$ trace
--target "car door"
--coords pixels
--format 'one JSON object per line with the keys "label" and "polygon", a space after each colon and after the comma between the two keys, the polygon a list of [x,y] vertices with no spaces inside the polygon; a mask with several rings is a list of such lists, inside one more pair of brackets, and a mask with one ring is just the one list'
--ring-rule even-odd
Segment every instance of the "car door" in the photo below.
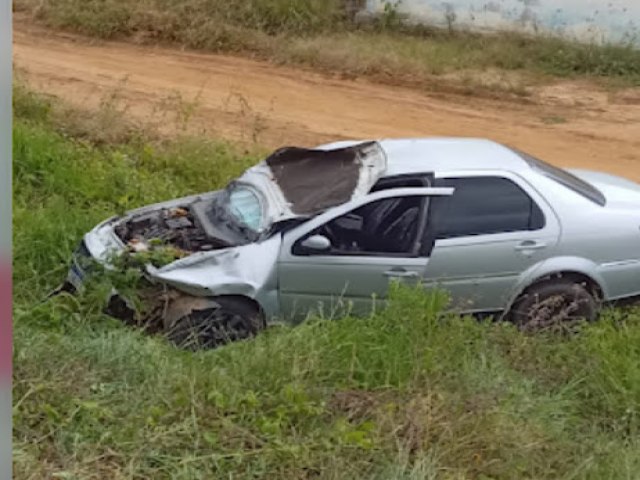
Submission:
{"label": "car door", "polygon": [[431,198],[449,195],[454,191],[449,188],[398,188],[374,193],[363,199],[330,211],[286,234],[284,238],[278,267],[280,309],[286,320],[301,321],[312,311],[332,318],[349,312],[362,315],[369,313],[377,301],[385,299],[391,281],[417,282],[424,279],[429,253],[422,243],[427,225],[428,204]]}
{"label": "car door", "polygon": [[513,294],[519,276],[526,270],[552,255],[558,242],[560,231],[558,219],[550,205],[529,183],[517,175],[505,172],[479,172],[445,176],[435,180],[435,186],[455,187],[455,193],[449,198],[434,201],[431,205],[432,227],[425,235],[435,237],[435,244],[426,273],[426,286],[443,288],[451,294],[453,306],[461,311],[474,312],[489,312],[502,310]]}

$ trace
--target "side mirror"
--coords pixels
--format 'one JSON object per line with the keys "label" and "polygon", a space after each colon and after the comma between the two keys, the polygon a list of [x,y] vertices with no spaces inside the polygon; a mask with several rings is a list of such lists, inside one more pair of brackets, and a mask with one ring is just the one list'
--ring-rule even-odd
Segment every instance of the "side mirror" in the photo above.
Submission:
{"label": "side mirror", "polygon": [[314,235],[302,241],[301,246],[306,250],[312,252],[325,252],[330,250],[332,246],[331,241],[326,237],[322,235]]}

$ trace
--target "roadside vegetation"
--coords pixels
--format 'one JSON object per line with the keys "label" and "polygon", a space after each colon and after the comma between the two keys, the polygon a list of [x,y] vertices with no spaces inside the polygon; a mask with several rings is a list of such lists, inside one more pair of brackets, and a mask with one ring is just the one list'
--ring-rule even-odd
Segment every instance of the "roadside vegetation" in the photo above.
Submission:
{"label": "roadside vegetation", "polygon": [[604,319],[572,336],[524,335],[509,325],[485,323],[444,313],[445,297],[396,288],[389,308],[365,319],[312,320],[296,328],[275,327],[253,340],[206,352],[192,353],[177,350],[161,337],[146,335],[100,313],[108,285],[98,285],[80,297],[61,296],[43,303],[46,294],[64,279],[70,254],[85,231],[104,218],[134,206],[219,187],[257,160],[259,155],[220,141],[186,138],[163,139],[109,111],[87,115],[17,85],[14,94],[14,280],[15,284],[14,431],[14,473],[17,478],[105,479],[142,478],[443,479],[637,479],[640,458],[640,313],[632,310],[608,311]]}
{"label": "roadside vegetation", "polygon": [[606,45],[586,44],[540,35],[531,36],[509,33],[480,35],[466,31],[457,25],[453,16],[447,29],[407,24],[391,2],[383,15],[366,22],[358,22],[345,13],[344,0],[181,0],[177,1],[153,0],[15,0],[13,9],[44,25],[105,39],[121,39],[136,42],[169,44],[210,51],[248,55],[279,63],[303,66],[349,77],[362,76],[381,82],[450,90],[466,93],[489,93],[526,95],[528,86],[557,77],[599,79],[610,85],[640,86],[640,50],[630,45]]}

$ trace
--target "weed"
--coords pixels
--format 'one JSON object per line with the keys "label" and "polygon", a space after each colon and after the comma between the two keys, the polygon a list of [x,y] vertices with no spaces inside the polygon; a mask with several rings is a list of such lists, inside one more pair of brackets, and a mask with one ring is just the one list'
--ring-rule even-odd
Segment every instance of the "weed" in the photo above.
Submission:
{"label": "weed", "polygon": [[168,114],[172,114],[177,132],[186,133],[195,113],[198,108],[202,93],[201,89],[196,96],[191,100],[185,100],[180,92],[174,92],[164,98],[156,108],[154,113],[159,113],[163,118]]}
{"label": "weed", "polygon": [[[255,110],[244,95],[238,92],[233,92],[224,100],[224,109],[230,112],[234,111],[233,104],[237,103],[237,111],[243,124],[241,130],[241,141],[245,142],[249,140],[255,145],[259,142],[260,136],[267,128],[265,119],[262,113]],[[250,139],[246,138],[248,132]]]}
{"label": "weed", "polygon": [[548,125],[554,125],[563,124],[567,122],[567,119],[561,116],[553,115],[549,115],[551,116],[546,116],[541,118],[542,122]]}
{"label": "weed", "polygon": [[[299,64],[348,75],[368,75],[387,82],[416,84],[416,76],[423,82],[433,82],[432,76],[461,71],[494,69],[523,72],[533,76],[532,81],[541,76],[582,77],[614,80],[611,84],[640,85],[640,52],[632,43],[603,45],[578,43],[567,39],[539,34],[529,35],[512,33],[476,34],[456,28],[456,13],[449,6],[446,15],[447,28],[439,29],[407,22],[398,8],[399,1],[386,2],[382,15],[370,24],[349,23],[343,0],[314,1],[310,0],[183,0],[172,2],[161,0],[16,0],[16,8],[30,12],[44,24],[103,38],[131,38],[139,41],[166,42],[194,48],[220,52],[244,52],[280,62]],[[480,82],[475,88],[477,92],[484,92]]]}

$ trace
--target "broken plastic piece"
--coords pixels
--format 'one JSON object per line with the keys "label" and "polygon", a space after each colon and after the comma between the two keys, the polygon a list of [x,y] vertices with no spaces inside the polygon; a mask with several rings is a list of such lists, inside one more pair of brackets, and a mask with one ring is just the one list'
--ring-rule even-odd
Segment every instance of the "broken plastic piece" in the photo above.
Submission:
{"label": "broken plastic piece", "polygon": [[186,217],[189,215],[189,211],[187,209],[178,207],[179,208],[173,208],[169,210],[169,217],[172,218],[182,217]]}
{"label": "broken plastic piece", "polygon": [[128,244],[132,251],[139,253],[144,252],[148,252],[150,249],[148,244],[142,240],[137,238],[133,238],[135,239],[130,240]]}

